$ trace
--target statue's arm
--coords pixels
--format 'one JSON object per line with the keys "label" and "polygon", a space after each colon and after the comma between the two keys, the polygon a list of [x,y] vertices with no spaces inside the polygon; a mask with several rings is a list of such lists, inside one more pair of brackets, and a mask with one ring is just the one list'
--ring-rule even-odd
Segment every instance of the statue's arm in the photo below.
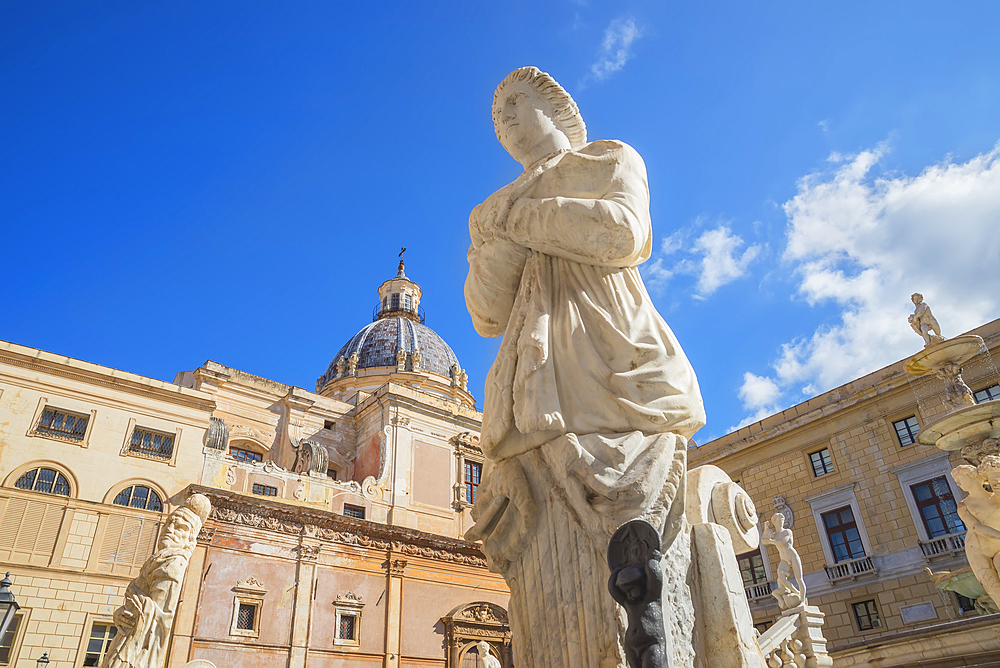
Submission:
{"label": "statue's arm", "polygon": [[524,264],[530,251],[505,240],[490,240],[478,246],[471,246],[468,253],[469,271],[465,284],[466,304],[476,330],[481,336],[492,337],[501,336],[505,331],[519,286]]}
{"label": "statue's arm", "polygon": [[634,266],[648,258],[650,250],[650,225],[645,167],[637,153],[629,147],[618,142],[599,142],[601,152],[595,155],[567,156],[555,169],[567,182],[567,192],[574,192],[574,187],[592,188],[600,194],[593,197],[561,196],[535,198],[522,197],[516,200],[507,217],[506,232],[510,240],[533,250],[583,263],[620,267]]}
{"label": "statue's arm", "polygon": [[958,513],[960,517],[966,525],[966,529],[983,536],[995,539],[1000,539],[1000,531],[992,527],[981,522],[971,513],[963,502],[958,507]]}

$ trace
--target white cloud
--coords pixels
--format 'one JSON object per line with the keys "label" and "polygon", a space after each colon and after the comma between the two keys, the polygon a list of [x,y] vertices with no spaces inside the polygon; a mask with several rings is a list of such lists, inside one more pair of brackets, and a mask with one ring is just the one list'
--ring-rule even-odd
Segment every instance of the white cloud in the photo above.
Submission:
{"label": "white cloud", "polygon": [[770,378],[756,375],[747,371],[744,375],[744,382],[739,391],[739,396],[745,407],[758,409],[773,404],[780,395],[781,391],[776,382]]}
{"label": "white cloud", "polygon": [[598,59],[591,67],[591,74],[594,79],[601,81],[623,68],[632,56],[630,49],[631,45],[642,35],[642,30],[635,22],[633,18],[615,18],[606,29]]}
{"label": "white cloud", "polygon": [[744,244],[743,239],[725,226],[703,233],[696,241],[693,247],[694,252],[703,255],[697,263],[699,274],[696,297],[705,298],[713,293],[721,287],[746,275],[748,266],[759,254],[762,248],[758,245],[752,245],[740,254],[739,250]]}
{"label": "white cloud", "polygon": [[[676,275],[689,275],[697,277],[694,298],[705,299],[723,286],[745,276],[749,265],[758,257],[762,249],[760,245],[752,245],[741,251],[746,242],[724,224],[716,228],[703,232],[686,249],[688,237],[693,233],[690,228],[679,230],[662,240],[659,253],[652,263],[643,267],[643,273],[648,283],[655,289],[661,288]],[[674,261],[669,268],[667,258],[682,251],[686,254],[683,258]],[[700,219],[695,225],[701,225]]]}
{"label": "white cloud", "polygon": [[[822,326],[809,335],[784,343],[769,378],[783,393],[774,405],[780,408],[807,395],[823,392],[916,352],[922,343],[908,326],[906,316],[913,310],[908,296],[921,291],[949,337],[1000,316],[1000,144],[991,151],[959,164],[947,161],[928,167],[916,178],[903,175],[876,176],[871,172],[887,149],[882,145],[854,156],[832,155],[830,161],[838,166],[831,175],[812,174],[800,180],[797,195],[783,205],[788,221],[783,259],[791,265],[798,279],[797,293],[810,305],[834,303],[839,309],[839,322]],[[740,394],[745,410],[759,412],[756,404],[745,399],[760,396],[761,377],[746,373]]]}

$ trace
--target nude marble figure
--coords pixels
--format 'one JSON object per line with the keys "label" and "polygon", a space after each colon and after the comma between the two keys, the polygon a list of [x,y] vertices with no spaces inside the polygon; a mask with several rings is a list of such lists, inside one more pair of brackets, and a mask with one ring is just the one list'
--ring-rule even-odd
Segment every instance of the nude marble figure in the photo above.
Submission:
{"label": "nude marble figure", "polygon": [[[778,600],[780,609],[784,610],[805,604],[805,587],[800,556],[794,548],[792,531],[784,526],[785,519],[783,513],[775,513],[770,521],[766,522],[761,537],[762,542],[775,547],[779,556],[779,563],[777,571],[777,590],[771,594]],[[792,583],[789,576],[794,576],[797,584]]]}
{"label": "nude marble figure", "polygon": [[968,494],[957,506],[958,513],[966,528],[965,547],[967,559],[976,577],[993,600],[1000,601],[1000,491],[986,491],[985,485],[989,485],[993,490],[1000,490],[1000,458],[995,455],[986,455],[978,468],[963,464],[952,469],[952,478]]}
{"label": "nude marble figure", "polygon": [[624,617],[604,588],[610,573],[604,556],[609,540],[619,526],[637,517],[647,520],[661,533],[665,554],[683,525],[683,502],[673,503],[685,475],[688,439],[706,422],[696,377],[676,338],[652,305],[636,265],[650,258],[652,237],[645,165],[636,151],[618,140],[587,141],[585,124],[572,97],[550,76],[530,66],[513,71],[495,90],[492,116],[499,141],[525,171],[514,181],[491,195],[470,214],[469,272],[465,287],[466,302],[475,327],[482,336],[504,337],[486,382],[481,446],[487,459],[467,539],[481,541],[491,569],[502,574],[511,590],[510,613],[516,665],[521,668],[570,665],[581,668],[615,668],[626,665],[623,651]]}
{"label": "nude marble figure", "polygon": [[908,321],[912,329],[924,339],[926,347],[946,340],[941,334],[940,325],[931,311],[930,307],[923,301],[923,296],[919,293],[914,293],[911,297],[914,307],[914,312],[908,317]]}

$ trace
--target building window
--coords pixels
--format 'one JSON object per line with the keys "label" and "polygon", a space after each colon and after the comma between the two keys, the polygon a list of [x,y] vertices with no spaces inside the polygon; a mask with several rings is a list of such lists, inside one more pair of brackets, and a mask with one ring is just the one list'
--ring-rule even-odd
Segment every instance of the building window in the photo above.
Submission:
{"label": "building window", "polygon": [[935,538],[950,534],[965,532],[965,527],[958,515],[956,502],[945,477],[941,476],[925,482],[910,486],[925,527],[930,538]]}
{"label": "building window", "polygon": [[0,664],[5,665],[11,663],[12,653],[17,633],[23,617],[21,614],[16,614],[11,621],[7,630],[0,641]]}
{"label": "building window", "polygon": [[136,485],[124,489],[117,495],[113,501],[114,505],[130,507],[159,512],[163,509],[161,498],[156,491],[146,486]]}
{"label": "building window", "polygon": [[160,460],[169,460],[173,457],[174,435],[163,433],[140,427],[134,427],[128,450],[128,454],[141,457]]}
{"label": "building window", "polygon": [[346,592],[336,598],[334,602],[335,610],[335,625],[334,644],[360,647],[360,637],[361,615],[364,602],[362,597],[352,592]]}
{"label": "building window", "polygon": [[1000,385],[994,385],[978,391],[974,393],[974,398],[977,403],[981,403],[1000,399]]}
{"label": "building window", "polygon": [[277,487],[257,483],[252,484],[252,493],[256,495],[276,497],[278,492]]}
{"label": "building window", "polygon": [[365,519],[365,508],[363,507],[356,506],[345,504],[343,514],[348,517],[359,519]]}
{"label": "building window", "polygon": [[233,589],[236,595],[233,601],[233,610],[230,631],[230,635],[246,637],[258,637],[263,603],[267,592],[262,583],[252,575],[245,580],[237,582]]}
{"label": "building window", "polygon": [[16,488],[57,495],[69,496],[71,490],[67,478],[61,473],[53,469],[41,467],[31,470],[23,474],[15,483]]}
{"label": "building window", "polygon": [[45,407],[36,429],[36,433],[54,436],[79,442],[84,440],[89,419],[88,415],[77,414],[51,407]]}
{"label": "building window", "polygon": [[404,309],[408,312],[412,310],[412,305],[411,296],[407,293],[404,297]]}
{"label": "building window", "polygon": [[920,429],[919,422],[915,416],[911,416],[899,421],[893,422],[893,426],[896,432],[900,445],[905,446],[915,443],[917,434]]}
{"label": "building window", "polygon": [[821,450],[810,454],[809,457],[813,472],[816,477],[832,472],[834,471],[832,461],[829,449],[825,448]]}
{"label": "building window", "polygon": [[822,515],[822,519],[834,556],[835,562],[861,558],[865,556],[865,552],[851,506],[846,506]]}
{"label": "building window", "polygon": [[262,455],[252,451],[237,447],[231,446],[229,450],[229,455],[236,460],[242,462],[262,462]]}
{"label": "building window", "polygon": [[874,600],[867,600],[852,604],[852,609],[858,629],[862,631],[881,627],[881,622],[876,604]]}
{"label": "building window", "polygon": [[336,425],[335,421],[331,420],[325,420],[324,423],[324,429],[327,430],[334,430]]}
{"label": "building window", "polygon": [[752,552],[745,553],[737,556],[737,560],[743,581],[744,587],[749,587],[759,584],[763,584],[767,582],[767,577],[763,562],[763,558],[759,549]]}
{"label": "building window", "polygon": [[466,460],[464,463],[464,481],[466,488],[466,500],[471,504],[475,503],[477,491],[480,484],[482,472],[482,464]]}
{"label": "building window", "polygon": [[774,621],[764,621],[753,625],[756,630],[757,630],[758,634],[762,634],[768,630],[773,625]]}
{"label": "building window", "polygon": [[111,643],[117,634],[117,628],[111,624],[103,623],[94,623],[91,632],[83,664],[84,667],[96,667],[101,665]]}
{"label": "building window", "polygon": [[975,600],[964,596],[956,592],[955,594],[960,614],[964,614],[976,611]]}
{"label": "building window", "polygon": [[390,310],[399,310],[400,306],[400,296],[397,292],[397,294],[392,294],[390,298]]}
{"label": "building window", "polygon": [[350,614],[341,614],[339,617],[338,632],[337,638],[341,640],[352,641],[356,640],[356,615]]}
{"label": "building window", "polygon": [[255,627],[256,615],[258,606],[253,603],[240,603],[238,608],[236,624],[236,629],[243,630],[253,631]]}
{"label": "building window", "polygon": [[333,468],[327,468],[327,477],[334,481],[338,481],[338,471]]}

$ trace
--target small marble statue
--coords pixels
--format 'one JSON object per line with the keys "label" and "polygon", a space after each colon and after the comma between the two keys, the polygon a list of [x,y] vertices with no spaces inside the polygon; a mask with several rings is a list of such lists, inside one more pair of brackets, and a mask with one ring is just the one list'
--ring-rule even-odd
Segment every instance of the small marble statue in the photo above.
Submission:
{"label": "small marble statue", "polygon": [[945,383],[945,401],[951,408],[956,409],[976,405],[971,389],[967,385],[962,377],[962,367],[951,360],[941,363],[936,375]]}
{"label": "small marble statue", "polygon": [[966,527],[965,548],[968,561],[979,582],[994,601],[1000,601],[1000,491],[986,491],[987,484],[994,490],[1000,490],[1000,458],[995,455],[986,455],[978,468],[967,465],[960,465],[951,470],[954,481],[968,494],[957,506],[958,513]]}
{"label": "small marble statue", "polygon": [[481,444],[486,461],[467,539],[482,542],[490,569],[503,575],[511,591],[510,620],[517,668],[625,666],[620,611],[610,596],[596,596],[607,576],[605,556],[609,540],[619,526],[637,517],[649,520],[661,534],[665,556],[683,527],[683,501],[674,504],[685,475],[688,440],[706,421],[696,376],[673,333],[655,309],[636,266],[650,257],[653,243],[646,171],[638,152],[620,141],[587,141],[585,124],[574,100],[551,76],[531,66],[509,74],[494,91],[493,118],[496,135],[507,152],[524,167],[523,174],[474,208],[469,218],[470,242],[465,298],[474,326],[482,336],[504,337],[486,381]]}
{"label": "small marble statue", "polygon": [[114,621],[118,631],[102,663],[102,668],[162,668],[164,661],[184,576],[200,530],[211,509],[208,498],[200,494],[192,494],[167,519],[155,553],[144,563],[139,574],[127,587],[124,604],[114,612]]}
{"label": "small marble statue", "polygon": [[[777,599],[781,610],[785,610],[806,604],[806,589],[803,576],[801,559],[793,546],[793,538],[792,531],[784,526],[784,516],[780,513],[775,513],[770,521],[766,522],[761,537],[761,541],[776,548],[780,559],[777,571],[777,590],[771,594]],[[798,586],[792,583],[789,576],[794,576]]]}
{"label": "small marble statue", "polygon": [[502,668],[500,661],[491,655],[489,643],[485,641],[481,641],[477,643],[478,657],[478,668]]}
{"label": "small marble statue", "polygon": [[908,317],[908,321],[911,327],[917,334],[921,335],[925,342],[925,347],[944,341],[945,339],[941,334],[941,330],[938,322],[932,313],[929,305],[923,302],[923,296],[919,293],[915,293],[910,297],[915,307],[913,314]]}
{"label": "small marble statue", "polygon": [[632,520],[618,529],[610,541],[608,552],[608,561],[611,572],[608,585],[612,598],[626,610],[628,622],[624,646],[629,668],[665,668],[669,665],[666,655],[666,643],[661,598],[663,586],[662,557],[660,539],[656,529],[644,520]]}

